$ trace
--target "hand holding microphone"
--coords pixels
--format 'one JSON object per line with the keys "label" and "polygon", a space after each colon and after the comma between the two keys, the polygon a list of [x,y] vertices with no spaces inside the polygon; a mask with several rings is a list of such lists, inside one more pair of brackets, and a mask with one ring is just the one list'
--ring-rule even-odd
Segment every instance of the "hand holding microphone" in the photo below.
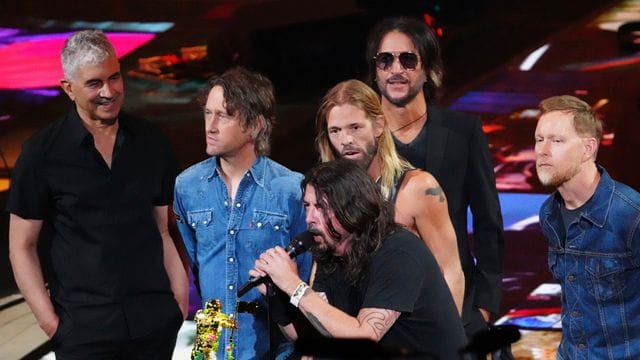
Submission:
{"label": "hand holding microphone", "polygon": [[297,265],[291,259],[305,252],[314,245],[313,234],[308,231],[304,231],[293,238],[286,248],[282,248],[277,246],[262,253],[255,263],[255,268],[250,271],[251,279],[238,289],[238,297],[242,296],[247,292],[254,287],[267,282],[272,278],[276,284],[282,284],[287,277],[292,278],[298,278],[297,271]]}

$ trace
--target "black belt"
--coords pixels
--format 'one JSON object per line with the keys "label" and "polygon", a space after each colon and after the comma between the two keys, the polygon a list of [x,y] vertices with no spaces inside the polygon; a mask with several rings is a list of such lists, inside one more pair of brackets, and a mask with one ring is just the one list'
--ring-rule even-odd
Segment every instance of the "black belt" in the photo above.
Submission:
{"label": "black belt", "polygon": [[239,301],[237,302],[236,311],[239,313],[247,313],[255,315],[257,312],[259,307],[258,303],[254,301],[254,302]]}

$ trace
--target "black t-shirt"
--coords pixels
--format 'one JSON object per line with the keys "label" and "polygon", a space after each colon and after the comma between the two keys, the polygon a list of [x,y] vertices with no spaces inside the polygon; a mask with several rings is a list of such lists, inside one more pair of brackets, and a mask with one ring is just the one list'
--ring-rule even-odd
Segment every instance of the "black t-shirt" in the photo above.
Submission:
{"label": "black t-shirt", "polygon": [[415,167],[419,169],[427,169],[426,158],[426,153],[428,148],[427,143],[427,135],[428,121],[421,129],[415,139],[408,143],[404,143],[395,138],[393,138],[395,146],[399,154],[406,159]]}
{"label": "black t-shirt", "polygon": [[331,274],[326,274],[320,268],[314,286],[315,291],[326,293],[330,303],[353,316],[362,308],[380,308],[398,311],[402,314],[381,340],[379,345],[394,348],[402,347],[413,350],[425,358],[444,359],[459,359],[458,350],[466,344],[466,337],[451,294],[433,256],[424,243],[418,237],[406,230],[399,229],[387,238],[373,257],[370,268],[361,284],[348,287],[341,269]]}
{"label": "black t-shirt", "polygon": [[43,220],[43,228],[39,241],[44,276],[49,285],[55,308],[72,317],[79,311],[101,306],[125,314],[132,336],[145,334],[162,313],[176,315],[176,306],[164,265],[162,240],[153,213],[154,207],[168,205],[172,200],[174,182],[178,167],[168,142],[159,129],[147,121],[120,114],[118,131],[111,169],[106,164],[94,145],[93,138],[74,109],[66,117],[42,130],[26,142],[15,168],[6,210],[23,218]]}

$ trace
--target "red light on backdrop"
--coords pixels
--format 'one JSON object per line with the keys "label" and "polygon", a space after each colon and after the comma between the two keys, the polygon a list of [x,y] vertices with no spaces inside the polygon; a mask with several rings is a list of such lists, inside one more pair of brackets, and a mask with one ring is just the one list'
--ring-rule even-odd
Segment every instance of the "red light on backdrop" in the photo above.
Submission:
{"label": "red light on backdrop", "polygon": [[[31,89],[58,86],[63,76],[60,61],[60,52],[66,39],[72,33],[61,33],[31,36],[16,37],[19,41],[12,42],[4,45],[0,45],[0,89]],[[148,33],[107,33],[107,36],[114,46],[118,57],[121,58],[153,39],[156,35]]]}

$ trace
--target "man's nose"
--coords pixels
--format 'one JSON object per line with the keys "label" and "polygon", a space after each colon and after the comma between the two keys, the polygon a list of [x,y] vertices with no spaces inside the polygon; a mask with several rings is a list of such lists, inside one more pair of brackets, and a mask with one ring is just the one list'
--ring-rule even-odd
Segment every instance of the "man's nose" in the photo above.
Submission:
{"label": "man's nose", "polygon": [[405,70],[403,66],[401,64],[399,57],[395,56],[394,56],[390,69],[391,73],[400,73],[404,71]]}
{"label": "man's nose", "polygon": [[346,131],[343,131],[340,136],[340,143],[344,145],[350,144],[353,143],[353,136]]}
{"label": "man's nose", "polygon": [[110,83],[109,81],[106,81],[100,90],[99,95],[104,98],[109,98],[113,97],[114,92],[113,87]]}
{"label": "man's nose", "polygon": [[205,128],[207,132],[213,132],[217,131],[217,123],[218,125],[217,117],[212,114],[208,116],[205,116]]}
{"label": "man's nose", "polygon": [[305,221],[307,225],[314,224],[316,223],[317,213],[317,211],[311,207],[309,207],[311,206],[307,207]]}
{"label": "man's nose", "polygon": [[539,157],[542,156],[547,156],[549,152],[549,145],[547,141],[543,141],[539,142],[536,142],[535,149],[535,155]]}

